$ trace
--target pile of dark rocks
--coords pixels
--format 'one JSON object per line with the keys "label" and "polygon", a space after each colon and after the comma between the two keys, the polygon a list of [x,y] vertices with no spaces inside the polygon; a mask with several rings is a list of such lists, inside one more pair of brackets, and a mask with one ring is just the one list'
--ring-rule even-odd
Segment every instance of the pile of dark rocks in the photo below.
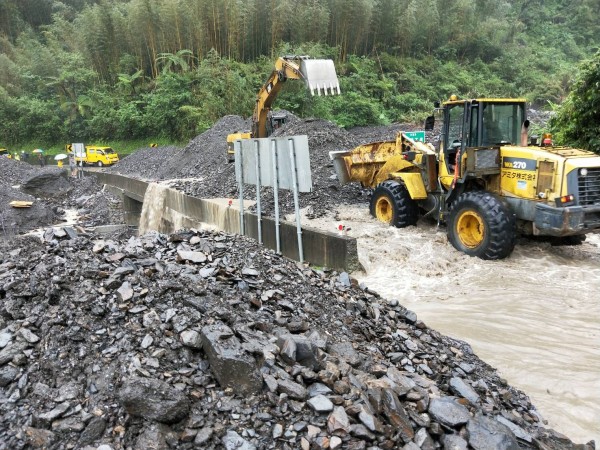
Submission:
{"label": "pile of dark rocks", "polygon": [[[55,167],[38,167],[25,162],[12,159],[0,158],[0,237],[13,236],[48,226],[65,220],[65,210],[74,210],[78,217],[77,224],[83,227],[90,227],[99,225],[124,223],[120,199],[109,192],[91,176],[76,179],[69,177],[66,169],[59,169]],[[15,208],[10,204],[14,201],[32,202],[30,207]]]}
{"label": "pile of dark rocks", "polygon": [[243,237],[187,229],[167,237],[156,233],[125,239],[104,239],[54,228],[46,231],[43,241],[31,237],[14,239],[10,249],[0,250],[0,449],[48,448],[115,449],[221,448],[230,449],[498,449],[593,449],[593,445],[576,445],[546,427],[525,394],[509,386],[464,343],[435,332],[394,299],[387,301],[342,273],[298,265]]}
{"label": "pile of dark rocks", "polygon": [[[224,116],[211,129],[193,139],[184,149],[168,147],[141,150],[124,159],[108,170],[112,172],[154,181],[168,181],[169,185],[190,195],[203,198],[235,198],[239,197],[235,174],[234,165],[226,163],[227,135],[234,132],[248,130],[251,122],[238,116]],[[273,136],[278,137],[297,135],[307,135],[309,141],[313,187],[313,192],[299,195],[301,208],[310,208],[309,216],[317,217],[326,214],[342,203],[365,202],[367,193],[356,185],[340,186],[329,156],[330,151],[354,149],[359,144],[380,140],[393,139],[402,126],[394,125],[387,127],[366,127],[349,132],[328,121],[317,119],[300,119],[288,113],[288,122],[282,127],[276,130]],[[293,212],[293,193],[282,191],[280,197],[280,208],[283,214]],[[265,189],[261,197],[264,212],[268,214],[274,210],[272,189]],[[245,187],[245,199],[256,200],[256,192],[252,187]]]}
{"label": "pile of dark rocks", "polygon": [[[0,157],[0,237],[13,235],[53,223],[57,218],[57,212],[47,203],[39,200],[38,191],[36,187],[36,178],[45,180],[52,179],[59,179],[56,168],[40,168],[18,160]],[[31,207],[16,208],[10,205],[12,201],[31,202]]]}

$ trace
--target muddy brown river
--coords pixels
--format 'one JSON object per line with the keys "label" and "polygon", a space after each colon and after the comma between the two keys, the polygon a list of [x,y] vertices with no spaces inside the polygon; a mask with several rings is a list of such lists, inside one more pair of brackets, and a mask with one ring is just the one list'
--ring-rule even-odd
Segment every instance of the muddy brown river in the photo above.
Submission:
{"label": "muddy brown river", "polygon": [[335,231],[340,223],[350,228],[348,234],[358,239],[359,259],[365,270],[351,274],[386,298],[395,298],[418,314],[419,318],[438,331],[468,342],[479,357],[497,369],[500,375],[529,395],[538,410],[553,428],[579,443],[594,439],[600,444],[600,235],[592,235],[580,246],[552,246],[548,243],[521,239],[510,258],[499,261],[485,261],[459,253],[447,242],[445,228],[438,229],[435,224],[420,221],[417,227],[398,229],[380,224],[370,217],[365,207],[343,207],[336,219],[303,220],[304,225]]}

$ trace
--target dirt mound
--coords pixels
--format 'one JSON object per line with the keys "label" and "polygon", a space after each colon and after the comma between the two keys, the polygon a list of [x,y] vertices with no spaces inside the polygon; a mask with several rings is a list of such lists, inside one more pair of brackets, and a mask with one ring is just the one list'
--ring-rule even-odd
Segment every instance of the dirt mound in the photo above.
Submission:
{"label": "dirt mound", "polygon": [[116,224],[120,224],[124,223],[122,202],[121,199],[106,190],[102,184],[98,183],[97,179],[91,174],[79,179],[69,179],[72,189],[68,196],[66,196],[54,204],[61,212],[68,209],[75,210],[78,217],[77,224],[84,227],[92,227],[101,225]]}
{"label": "dirt mound", "polygon": [[[0,157],[0,235],[11,236],[59,223],[65,219],[65,210],[74,210],[79,217],[76,224],[86,227],[109,224],[123,224],[123,215],[120,199],[108,192],[91,175],[78,179],[67,177],[55,167],[39,167],[20,161]],[[31,201],[33,205],[29,208],[15,208],[9,205],[12,200]],[[35,197],[22,191],[23,190],[35,193]]]}
{"label": "dirt mound", "polygon": [[[0,235],[10,236],[37,228],[49,225],[56,219],[56,215],[51,205],[19,190],[19,186],[28,180],[38,175],[46,176],[55,174],[56,169],[50,168],[38,168],[22,161],[0,157]],[[30,208],[14,208],[9,203],[16,200],[33,202]]]}
{"label": "dirt mound", "polygon": [[214,233],[181,232],[169,237],[156,234],[125,240],[103,240],[48,231],[45,243],[35,239],[16,239],[9,251],[0,252],[0,409],[0,448],[93,448],[104,443],[116,448],[363,448],[468,448],[496,448],[499,441],[507,448],[574,448],[567,439],[555,437],[542,424],[527,396],[509,386],[464,343],[432,331],[406,308],[355,285],[347,274],[303,268],[243,237]]}
{"label": "dirt mound", "polygon": [[[118,163],[110,171],[129,175],[149,177],[157,181],[169,180],[168,184],[190,195],[205,198],[220,197],[237,198],[238,192],[233,164],[226,164],[225,157],[227,146],[226,139],[228,134],[250,128],[250,122],[238,116],[225,116],[211,129],[195,138],[182,150],[164,154],[143,150],[140,155],[134,154],[123,161],[127,166]],[[310,149],[312,174],[314,189],[312,193],[300,195],[301,208],[310,207],[313,215],[320,216],[341,203],[348,202],[365,201],[364,192],[356,185],[339,186],[329,155],[330,151],[354,148],[361,141],[330,122],[317,119],[301,120],[290,114],[287,124],[274,132],[273,136],[308,135]],[[280,204],[282,214],[293,212],[293,193],[281,191]],[[265,189],[262,198],[265,214],[271,214],[274,208],[272,190]],[[257,198],[253,188],[245,187],[245,198],[250,200]]]}
{"label": "dirt mound", "polygon": [[168,184],[183,191],[187,194],[205,198],[224,197],[231,197],[236,195],[237,189],[235,181],[234,165],[226,163],[227,135],[239,131],[249,130],[250,122],[239,116],[230,115],[222,118],[210,129],[190,141],[185,148],[163,147],[138,151],[111,167],[108,171],[155,181],[161,181],[170,180]]}
{"label": "dirt mound", "polygon": [[416,131],[417,129],[413,123],[413,125],[405,124],[396,124],[398,123],[386,126],[356,127],[348,129],[348,133],[356,139],[359,145],[374,142],[390,140],[394,140],[400,131]]}
{"label": "dirt mound", "polygon": [[4,157],[0,157],[0,186],[12,186],[19,185],[32,176],[39,174],[47,170],[52,170],[51,168],[43,169],[32,165],[25,162]]}
{"label": "dirt mound", "polygon": [[160,147],[151,147],[139,149],[132,154],[122,159],[113,166],[106,169],[106,171],[111,172],[134,176],[143,179],[156,179],[163,170],[166,162],[172,160],[176,160],[178,155],[182,152],[181,148],[173,146],[164,146]]}
{"label": "dirt mound", "polygon": [[[0,186],[0,236],[11,236],[51,224],[57,217],[52,207],[30,195],[8,186]],[[13,201],[23,201],[32,202],[31,207],[16,208],[9,205]]]}

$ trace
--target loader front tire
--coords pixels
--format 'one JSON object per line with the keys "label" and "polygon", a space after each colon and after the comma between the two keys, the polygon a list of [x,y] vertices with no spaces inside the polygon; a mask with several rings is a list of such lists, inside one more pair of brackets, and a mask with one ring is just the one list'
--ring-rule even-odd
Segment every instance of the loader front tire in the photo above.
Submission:
{"label": "loader front tire", "polygon": [[449,216],[447,232],[449,241],[456,249],[465,253],[470,256],[474,256],[487,260],[503,259],[509,256],[514,249],[516,237],[516,219],[509,206],[499,198],[485,191],[472,191],[461,194],[451,206]]}
{"label": "loader front tire", "polygon": [[380,221],[399,228],[403,228],[416,224],[418,219],[418,208],[416,202],[411,198],[409,193],[405,186],[396,181],[390,180],[386,180],[378,185],[371,198],[370,207],[371,214]]}

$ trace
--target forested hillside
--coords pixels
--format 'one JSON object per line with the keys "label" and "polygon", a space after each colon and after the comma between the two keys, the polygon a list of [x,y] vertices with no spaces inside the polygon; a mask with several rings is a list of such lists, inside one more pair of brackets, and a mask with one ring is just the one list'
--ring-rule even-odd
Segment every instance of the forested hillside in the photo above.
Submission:
{"label": "forested hillside", "polygon": [[600,0],[510,0],[501,2],[488,0],[6,0],[0,6],[0,146],[36,142],[42,144],[93,139],[124,139],[162,137],[181,141],[196,135],[225,114],[251,115],[256,93],[271,70],[276,56],[294,53],[335,59],[343,94],[333,98],[310,98],[301,85],[290,83],[275,104],[303,116],[319,116],[349,126],[421,119],[430,109],[432,102],[454,94],[466,96],[478,95],[525,96],[539,109],[564,101],[580,62],[596,53],[600,40]]}

